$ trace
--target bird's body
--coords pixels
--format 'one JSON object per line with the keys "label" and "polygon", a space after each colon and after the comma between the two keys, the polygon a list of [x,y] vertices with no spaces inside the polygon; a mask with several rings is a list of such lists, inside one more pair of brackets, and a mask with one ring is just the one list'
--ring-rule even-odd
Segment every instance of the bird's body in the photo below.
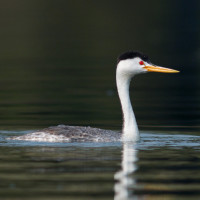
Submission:
{"label": "bird's body", "polygon": [[166,68],[156,66],[151,63],[147,56],[139,52],[134,52],[130,51],[132,52],[127,52],[121,55],[118,59],[116,74],[116,78],[117,88],[121,104],[123,115],[123,128],[122,133],[113,131],[95,128],[78,126],[70,126],[62,125],[51,127],[38,131],[24,135],[20,136],[16,136],[9,139],[21,140],[36,141],[59,142],[63,141],[70,142],[84,142],[88,141],[99,142],[104,142],[121,141],[119,140],[128,141],[137,141],[139,138],[139,133],[138,128],[135,117],[132,107],[129,94],[129,87],[131,80],[134,76],[138,74],[143,73],[150,71],[154,72],[173,73],[177,73],[178,71]]}
{"label": "bird's body", "polygon": [[20,136],[15,136],[15,140],[35,141],[46,142],[109,142],[120,141],[121,137],[121,133],[109,130],[107,130],[96,128],[80,126],[76,126],[58,125],[59,126],[54,126],[43,129],[42,130]]}

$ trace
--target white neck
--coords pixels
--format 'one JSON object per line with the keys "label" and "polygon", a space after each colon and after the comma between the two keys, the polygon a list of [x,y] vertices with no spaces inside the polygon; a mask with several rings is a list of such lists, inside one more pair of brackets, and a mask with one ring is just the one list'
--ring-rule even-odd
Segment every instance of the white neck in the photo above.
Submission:
{"label": "white neck", "polygon": [[122,108],[123,116],[124,120],[123,125],[123,131],[122,140],[125,141],[137,141],[139,138],[139,133],[138,128],[135,117],[132,107],[129,94],[129,87],[132,76],[127,75],[129,74],[124,74],[119,71],[121,70],[117,70],[116,76],[117,86],[119,96]]}

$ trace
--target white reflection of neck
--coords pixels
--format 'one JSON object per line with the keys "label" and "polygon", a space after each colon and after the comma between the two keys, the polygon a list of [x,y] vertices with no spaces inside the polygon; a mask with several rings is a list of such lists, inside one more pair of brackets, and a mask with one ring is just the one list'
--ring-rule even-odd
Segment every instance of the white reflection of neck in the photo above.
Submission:
{"label": "white reflection of neck", "polygon": [[137,167],[135,162],[137,161],[137,151],[135,148],[135,143],[130,143],[130,142],[128,143],[124,143],[123,146],[122,162],[121,163],[122,169],[115,174],[114,178],[117,182],[114,187],[115,193],[114,200],[127,200],[132,199],[130,191],[128,189],[135,184],[135,180],[130,175],[137,170]]}

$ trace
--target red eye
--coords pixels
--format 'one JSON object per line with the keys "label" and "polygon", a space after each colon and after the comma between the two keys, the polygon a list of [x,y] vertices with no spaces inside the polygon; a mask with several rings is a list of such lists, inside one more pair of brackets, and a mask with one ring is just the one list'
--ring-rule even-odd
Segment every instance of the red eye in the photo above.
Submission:
{"label": "red eye", "polygon": [[144,62],[142,61],[139,62],[140,65],[144,65]]}

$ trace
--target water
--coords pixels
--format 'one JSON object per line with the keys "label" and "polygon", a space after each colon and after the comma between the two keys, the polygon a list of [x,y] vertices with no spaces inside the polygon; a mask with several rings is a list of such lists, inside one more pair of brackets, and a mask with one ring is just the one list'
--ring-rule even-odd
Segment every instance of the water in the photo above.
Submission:
{"label": "water", "polygon": [[[177,1],[164,0],[144,1],[96,1],[79,2],[75,1],[26,1],[22,0],[20,3],[3,1],[0,7],[1,40],[0,55],[0,199],[104,199],[200,199],[199,153],[200,121],[199,68],[200,64],[199,35],[199,2],[194,0],[189,3],[185,0]],[[131,84],[130,93],[139,128],[142,136],[141,141],[136,144],[110,143],[39,143],[7,140],[6,138],[13,135],[19,135],[50,126],[61,124],[97,127],[112,130],[121,130],[121,109],[116,91],[115,80],[116,58],[119,54],[130,49],[142,51],[148,55],[153,63],[166,67],[181,70],[180,74],[164,74],[150,73],[135,77]]]}
{"label": "water", "polygon": [[[130,143],[62,143],[43,143],[37,142],[7,141],[6,138],[12,132],[1,132],[0,157],[1,161],[0,166],[0,175],[1,179],[0,186],[0,196],[4,199],[105,199],[142,199],[146,198],[151,199],[198,199],[200,196],[200,182],[199,169],[200,161],[199,150],[200,136],[173,134],[151,133],[141,132],[141,142],[136,144]],[[14,134],[24,134],[24,132],[17,132]]]}

